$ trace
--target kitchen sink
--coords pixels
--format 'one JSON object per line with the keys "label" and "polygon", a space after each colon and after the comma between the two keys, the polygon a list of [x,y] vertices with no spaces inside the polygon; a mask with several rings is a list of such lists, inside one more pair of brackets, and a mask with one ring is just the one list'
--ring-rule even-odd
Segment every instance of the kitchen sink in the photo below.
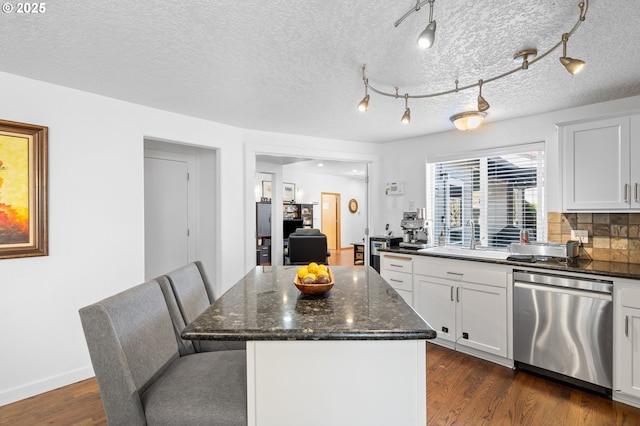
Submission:
{"label": "kitchen sink", "polygon": [[456,246],[439,246],[435,247],[425,248],[417,250],[418,253],[437,254],[461,257],[487,259],[502,260],[506,260],[509,254],[508,252],[490,248],[482,247],[477,247],[473,250],[466,247]]}

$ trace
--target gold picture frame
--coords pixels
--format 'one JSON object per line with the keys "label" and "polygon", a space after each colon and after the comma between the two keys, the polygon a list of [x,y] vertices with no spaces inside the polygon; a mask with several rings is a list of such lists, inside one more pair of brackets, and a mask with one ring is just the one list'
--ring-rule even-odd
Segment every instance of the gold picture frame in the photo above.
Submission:
{"label": "gold picture frame", "polygon": [[0,259],[40,256],[48,256],[47,172],[48,150],[48,127],[4,120],[0,120]]}

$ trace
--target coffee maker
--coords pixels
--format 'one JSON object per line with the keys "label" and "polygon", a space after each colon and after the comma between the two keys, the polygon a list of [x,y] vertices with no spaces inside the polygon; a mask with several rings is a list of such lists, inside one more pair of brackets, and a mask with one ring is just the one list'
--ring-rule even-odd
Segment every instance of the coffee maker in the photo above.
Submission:
{"label": "coffee maker", "polygon": [[419,209],[415,212],[403,212],[403,219],[401,222],[401,227],[403,231],[403,241],[399,243],[399,246],[404,248],[415,249],[426,248],[430,246],[430,236],[429,223],[424,217],[424,209]]}

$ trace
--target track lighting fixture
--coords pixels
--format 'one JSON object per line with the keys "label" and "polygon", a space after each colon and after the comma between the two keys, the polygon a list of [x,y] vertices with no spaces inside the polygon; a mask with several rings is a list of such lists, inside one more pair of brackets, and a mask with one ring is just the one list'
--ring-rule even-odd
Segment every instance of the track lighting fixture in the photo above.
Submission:
{"label": "track lighting fixture", "polygon": [[571,58],[566,56],[566,45],[569,38],[569,33],[564,33],[562,37],[563,51],[563,56],[559,58],[562,64],[570,74],[574,75],[580,72],[584,68],[585,62],[581,60]]}
{"label": "track lighting fixture", "polygon": [[[450,119],[458,129],[463,130],[473,129],[480,125],[485,117],[490,105],[482,95],[482,88],[483,84],[489,83],[503,78],[522,70],[526,70],[532,65],[550,54],[562,45],[563,49],[563,56],[559,58],[561,63],[572,75],[581,71],[585,65],[584,61],[566,56],[566,45],[569,39],[575,32],[581,24],[585,20],[589,5],[589,0],[579,1],[579,18],[570,31],[563,34],[560,41],[538,57],[536,49],[528,49],[517,52],[513,57],[514,61],[521,63],[518,67],[489,78],[480,79],[475,83],[460,87],[456,79],[455,88],[427,94],[411,95],[405,92],[405,112],[402,117],[402,123],[410,123],[410,111],[408,104],[408,98],[431,98],[456,93],[476,87],[480,89],[477,100],[478,111],[468,111],[453,115]],[[414,12],[419,11],[422,6],[429,3],[430,7],[429,23],[418,39],[418,44],[425,47],[431,47],[435,36],[436,23],[433,19],[433,4],[435,0],[417,0],[415,6],[394,23],[396,27]],[[365,72],[366,64],[362,64],[362,77],[365,87],[365,97],[358,106],[361,111],[367,111],[369,99],[369,89],[380,95],[389,97],[400,98],[397,86],[394,93],[379,90],[369,84]]]}
{"label": "track lighting fixture", "polygon": [[411,120],[410,111],[409,107],[408,106],[408,94],[405,94],[405,111],[401,119],[401,122],[405,124],[409,124]]}
{"label": "track lighting fixture", "polygon": [[462,131],[471,130],[477,128],[481,124],[485,117],[486,113],[478,111],[469,111],[456,114],[449,118],[457,129]]}
{"label": "track lighting fixture", "polygon": [[433,5],[435,0],[429,0],[430,7],[429,22],[425,29],[419,36],[417,42],[419,47],[423,49],[429,48],[433,45],[435,37],[436,26],[436,22],[433,18]]}
{"label": "track lighting fixture", "polygon": [[490,107],[489,103],[486,101],[482,95],[482,90],[483,80],[479,80],[479,94],[477,99],[478,107],[478,111],[483,112],[489,109]]}
{"label": "track lighting fixture", "polygon": [[365,96],[359,104],[358,107],[360,111],[364,112],[368,111],[368,107],[369,99],[370,98],[369,94],[366,94]]}
{"label": "track lighting fixture", "polygon": [[363,65],[362,68],[362,78],[364,83],[365,89],[365,95],[361,102],[358,104],[358,108],[361,112],[365,112],[368,111],[368,106],[370,97],[368,93],[368,80],[365,75],[365,65]]}
{"label": "track lighting fixture", "polygon": [[397,27],[401,23],[411,14],[420,10],[423,5],[429,3],[430,7],[429,20],[428,24],[424,30],[420,34],[417,39],[417,43],[420,48],[425,49],[429,48],[433,45],[435,37],[436,26],[436,22],[433,18],[433,7],[435,0],[422,0],[424,1],[417,0],[416,5],[395,22],[394,26]]}
{"label": "track lighting fixture", "polygon": [[521,68],[524,70],[528,69],[529,62],[535,58],[537,54],[537,49],[526,49],[521,51],[520,51],[514,55],[514,61],[517,63],[521,63]]}

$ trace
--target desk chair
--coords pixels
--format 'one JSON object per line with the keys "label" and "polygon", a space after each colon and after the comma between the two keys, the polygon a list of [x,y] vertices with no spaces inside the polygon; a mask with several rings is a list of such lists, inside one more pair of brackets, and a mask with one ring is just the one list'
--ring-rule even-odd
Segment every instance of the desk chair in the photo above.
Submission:
{"label": "desk chair", "polygon": [[317,229],[307,228],[299,228],[289,235],[287,252],[285,256],[286,263],[294,265],[305,264],[312,262],[328,264],[330,253],[328,250],[327,237]]}

